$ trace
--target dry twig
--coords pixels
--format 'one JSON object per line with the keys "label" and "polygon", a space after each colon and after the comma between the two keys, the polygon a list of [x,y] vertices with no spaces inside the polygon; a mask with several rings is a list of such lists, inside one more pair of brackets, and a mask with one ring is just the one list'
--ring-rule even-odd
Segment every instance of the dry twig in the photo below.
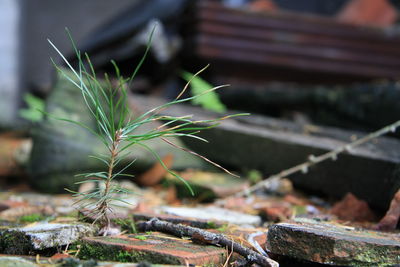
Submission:
{"label": "dry twig", "polygon": [[237,193],[236,196],[248,195],[254,192],[259,189],[265,188],[268,189],[270,185],[275,183],[281,179],[288,176],[293,174],[299,172],[307,173],[308,169],[312,166],[329,159],[336,160],[339,154],[346,152],[351,153],[352,149],[390,132],[395,132],[398,127],[400,127],[400,120],[392,124],[386,126],[361,138],[354,141],[345,145],[339,147],[333,150],[319,156],[310,155],[307,161],[300,164],[284,170],[277,174],[273,175],[262,181],[241,192]]}
{"label": "dry twig", "polygon": [[226,247],[246,258],[249,262],[258,264],[259,266],[276,267],[280,265],[268,257],[260,254],[233,241],[227,238],[223,235],[210,232],[201,229],[180,224],[175,224],[157,219],[158,218],[154,218],[146,222],[139,224],[139,229],[142,231],[157,231],[171,234],[180,237],[187,236],[191,237],[193,241]]}

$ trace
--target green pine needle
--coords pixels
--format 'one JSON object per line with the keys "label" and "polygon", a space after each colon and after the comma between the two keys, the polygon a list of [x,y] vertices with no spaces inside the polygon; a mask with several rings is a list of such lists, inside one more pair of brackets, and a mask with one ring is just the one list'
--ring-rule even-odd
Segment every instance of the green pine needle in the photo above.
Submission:
{"label": "green pine needle", "polygon": [[[159,156],[152,148],[144,143],[148,140],[159,138],[176,148],[181,149],[199,157],[224,170],[221,166],[193,152],[175,145],[166,138],[171,137],[179,137],[183,136],[198,139],[202,141],[208,141],[195,135],[202,130],[217,126],[219,121],[231,117],[244,114],[238,114],[213,120],[207,120],[193,121],[190,116],[175,117],[159,115],[161,111],[172,105],[189,101],[194,101],[211,96],[213,104],[220,112],[225,109],[215,104],[214,91],[225,86],[211,87],[197,76],[206,68],[193,75],[186,73],[188,83],[176,99],[168,103],[152,109],[136,118],[132,118],[128,105],[126,88],[128,88],[144,61],[150,47],[154,29],[150,35],[148,45],[145,53],[129,78],[124,78],[115,62],[111,61],[114,67],[117,84],[113,83],[109,75],[105,73],[105,82],[100,82],[88,55],[80,52],[74,42],[70,32],[66,29],[79,64],[75,70],[65,57],[52,42],[48,41],[65,63],[72,73],[65,71],[54,63],[56,69],[80,90],[83,99],[96,124],[94,129],[78,122],[62,118],[56,118],[85,128],[102,141],[108,150],[108,155],[96,155],[91,157],[100,161],[105,164],[105,171],[81,174],[77,175],[83,179],[79,184],[93,182],[99,185],[85,192],[74,192],[68,189],[73,195],[79,208],[89,209],[89,214],[95,217],[95,221],[101,222],[104,226],[108,227],[110,223],[108,214],[112,209],[113,202],[124,202],[121,194],[125,195],[131,192],[116,185],[112,180],[122,176],[132,177],[131,174],[124,173],[134,162],[119,167],[120,171],[116,172],[115,168],[126,155],[124,151],[133,146],[139,146],[150,152],[168,172],[179,179],[185,184],[192,194],[194,193],[188,182],[171,170],[164,164]],[[144,125],[155,121],[159,121],[163,124],[156,129],[147,132],[143,134],[136,134],[136,130]],[[202,86],[202,90],[187,98],[180,98],[191,81],[194,89]]]}

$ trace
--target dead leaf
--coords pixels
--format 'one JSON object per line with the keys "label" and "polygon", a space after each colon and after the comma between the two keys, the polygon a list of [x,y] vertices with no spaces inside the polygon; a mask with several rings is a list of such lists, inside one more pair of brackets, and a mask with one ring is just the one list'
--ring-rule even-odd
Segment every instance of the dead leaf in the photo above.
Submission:
{"label": "dead leaf", "polygon": [[391,201],[389,209],[386,214],[379,222],[376,226],[376,229],[386,231],[395,230],[399,221],[400,217],[400,190],[398,190]]}
{"label": "dead leaf", "polygon": [[167,188],[165,192],[165,200],[167,204],[172,205],[177,205],[181,204],[181,202],[178,198],[177,195],[177,191],[176,187],[172,185]]}
{"label": "dead leaf", "polygon": [[261,215],[266,218],[267,221],[279,222],[288,220],[292,215],[293,214],[293,210],[290,204],[286,202],[274,202],[276,203],[271,203],[259,209]]}
{"label": "dead leaf", "polygon": [[71,258],[71,256],[67,254],[61,253],[58,253],[54,254],[54,255],[50,257],[50,260],[54,261],[58,261],[58,260],[67,258]]}
{"label": "dead leaf", "polygon": [[355,221],[361,222],[366,221],[372,221],[376,220],[376,216],[369,207],[366,201],[360,200],[355,196],[351,193],[347,193],[345,197],[334,205],[329,213],[336,215],[340,220]]}
{"label": "dead leaf", "polygon": [[250,6],[249,6],[251,10],[258,11],[266,11],[270,12],[272,11],[276,11],[278,8],[274,2],[270,0],[256,0],[252,2],[251,2]]}
{"label": "dead leaf", "polygon": [[347,3],[342,10],[338,13],[337,17],[338,21],[351,24],[357,25],[378,26],[385,27],[393,25],[396,21],[398,16],[397,10],[390,1],[386,0],[382,0],[378,1],[374,0],[352,0]]}
{"label": "dead leaf", "polygon": [[[167,172],[160,162],[157,162],[147,171],[141,175],[135,180],[139,185],[146,186],[153,186],[159,183],[163,177],[167,174]],[[162,161],[167,168],[171,167],[173,163],[173,155],[171,154],[167,154],[166,156],[162,158]]]}

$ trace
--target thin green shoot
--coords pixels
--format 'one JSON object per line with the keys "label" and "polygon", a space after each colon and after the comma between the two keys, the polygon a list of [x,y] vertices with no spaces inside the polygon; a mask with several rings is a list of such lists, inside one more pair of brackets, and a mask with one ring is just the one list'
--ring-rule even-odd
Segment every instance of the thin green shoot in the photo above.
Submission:
{"label": "thin green shoot", "polygon": [[[105,170],[100,172],[92,172],[77,175],[82,179],[78,184],[94,182],[99,185],[85,192],[77,192],[69,190],[76,199],[75,204],[82,208],[88,209],[88,216],[94,216],[94,222],[99,222],[107,229],[110,225],[109,213],[114,211],[112,207],[117,202],[124,202],[121,195],[133,193],[128,190],[118,187],[113,180],[119,177],[132,177],[130,173],[125,173],[134,162],[121,166],[122,159],[126,158],[128,149],[134,146],[143,148],[151,153],[169,173],[182,181],[194,195],[193,190],[185,180],[166,166],[156,152],[145,142],[152,139],[159,138],[169,145],[201,158],[228,173],[233,174],[221,166],[194,152],[173,143],[169,137],[188,137],[206,142],[208,141],[196,135],[202,130],[217,126],[221,120],[245,114],[238,114],[227,116],[213,120],[193,120],[190,115],[177,117],[160,115],[163,110],[175,104],[191,101],[225,86],[209,88],[193,96],[181,98],[191,82],[201,71],[191,77],[177,98],[172,101],[158,107],[154,108],[135,118],[131,114],[127,103],[128,95],[127,90],[142,65],[149,50],[154,29],[150,35],[147,50],[129,78],[123,77],[116,63],[111,61],[114,68],[114,81],[108,74],[104,74],[105,82],[100,82],[88,55],[80,52],[75,44],[67,28],[68,35],[77,58],[77,68],[73,67],[55,45],[49,40],[50,44],[55,50],[72,73],[66,71],[54,63],[56,69],[80,90],[83,99],[97,126],[93,128],[78,122],[62,118],[57,119],[77,125],[86,129],[100,140],[108,150],[108,155],[95,155],[91,157],[105,164]],[[152,130],[140,134],[136,132],[140,127],[156,121],[161,122],[161,125]]]}

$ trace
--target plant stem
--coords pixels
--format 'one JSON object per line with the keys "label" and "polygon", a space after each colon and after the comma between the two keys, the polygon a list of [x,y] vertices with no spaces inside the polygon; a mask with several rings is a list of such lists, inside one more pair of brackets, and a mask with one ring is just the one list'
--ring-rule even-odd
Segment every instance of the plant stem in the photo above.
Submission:
{"label": "plant stem", "polygon": [[118,152],[118,147],[122,139],[121,138],[121,130],[117,130],[115,133],[114,139],[111,145],[110,150],[110,160],[109,165],[106,182],[105,183],[105,187],[102,196],[103,200],[99,203],[98,207],[99,215],[100,213],[106,225],[104,226],[109,227],[110,225],[110,221],[107,214],[107,210],[109,210],[109,198],[105,197],[109,194],[111,182],[115,165],[116,159],[118,155],[119,151]]}

